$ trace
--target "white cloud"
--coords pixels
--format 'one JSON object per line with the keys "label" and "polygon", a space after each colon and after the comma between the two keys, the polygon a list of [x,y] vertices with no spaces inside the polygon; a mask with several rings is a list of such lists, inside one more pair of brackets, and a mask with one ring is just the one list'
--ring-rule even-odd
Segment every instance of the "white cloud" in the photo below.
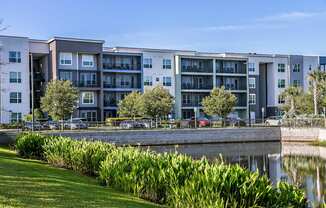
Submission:
{"label": "white cloud", "polygon": [[198,30],[203,31],[208,31],[206,32],[215,31],[238,31],[242,30],[259,29],[280,29],[285,27],[285,25],[281,24],[265,24],[257,23],[253,23],[251,24],[247,24],[231,25],[227,25],[215,26],[198,28]]}
{"label": "white cloud", "polygon": [[257,21],[290,21],[302,19],[306,19],[319,16],[325,15],[326,13],[325,11],[321,12],[301,12],[295,11],[293,12],[284,13],[268,16],[267,16],[257,19]]}
{"label": "white cloud", "polygon": [[318,12],[302,12],[294,11],[292,12],[284,13],[267,16],[255,19],[252,23],[238,24],[230,24],[226,25],[212,26],[197,28],[196,30],[204,31],[208,32],[217,31],[237,31],[241,30],[260,29],[280,29],[288,27],[287,23],[286,22],[306,19],[314,17],[319,17],[325,15],[326,17],[326,11]]}

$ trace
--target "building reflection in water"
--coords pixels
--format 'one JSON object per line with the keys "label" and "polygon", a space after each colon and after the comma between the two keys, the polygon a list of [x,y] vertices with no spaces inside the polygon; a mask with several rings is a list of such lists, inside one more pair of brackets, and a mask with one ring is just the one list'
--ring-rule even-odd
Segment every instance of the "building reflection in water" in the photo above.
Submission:
{"label": "building reflection in water", "polygon": [[174,152],[176,151],[182,154],[186,154],[191,156],[195,159],[199,159],[204,156],[208,159],[212,161],[218,158],[222,157],[225,162],[229,164],[237,164],[251,171],[257,171],[262,175],[267,175],[273,184],[275,184],[280,181],[286,181],[299,187],[305,190],[307,199],[309,200],[311,207],[318,207],[324,204],[326,195],[326,148],[293,143],[288,143],[268,142],[262,143],[235,143],[213,144],[198,144],[171,146],[153,146],[149,148],[158,152]]}

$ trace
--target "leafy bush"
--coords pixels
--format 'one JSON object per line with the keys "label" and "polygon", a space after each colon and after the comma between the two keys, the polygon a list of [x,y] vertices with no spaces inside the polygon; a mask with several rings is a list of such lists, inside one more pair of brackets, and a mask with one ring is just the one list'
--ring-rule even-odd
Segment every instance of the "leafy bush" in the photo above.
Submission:
{"label": "leafy bush", "polygon": [[127,148],[116,148],[107,158],[102,164],[100,171],[100,177],[101,181],[109,185],[124,191],[133,193],[140,197],[159,203],[170,205],[172,207],[305,207],[304,193],[291,185],[283,186],[273,187],[267,177],[261,176],[257,173],[252,173],[236,165],[231,166],[218,163],[211,164],[205,159],[198,161],[194,161],[188,156],[176,154],[156,154],[149,151],[144,151],[134,148],[129,147]]}
{"label": "leafy bush", "polygon": [[276,187],[272,185],[268,178],[244,169],[237,165],[226,165],[219,161],[211,163],[204,158],[200,160],[194,160],[190,157],[185,155],[166,153],[160,154],[131,147],[118,147],[102,142],[78,141],[65,137],[46,137],[39,134],[24,134],[19,136],[16,146],[21,155],[43,158],[53,165],[71,169],[89,175],[97,175],[102,183],[155,202],[179,208],[188,207],[282,207],[305,207],[305,200],[303,192],[293,186],[286,183],[279,183]]}
{"label": "leafy bush", "polygon": [[45,144],[48,137],[45,136],[40,134],[34,133],[25,133],[18,135],[16,139],[16,148],[20,156],[28,158],[33,158],[42,159],[44,156],[44,152],[43,145]]}
{"label": "leafy bush", "polygon": [[97,175],[101,163],[107,156],[112,150],[113,146],[109,144],[101,142],[76,141],[66,137],[61,137],[60,139],[54,140],[49,141],[44,147],[45,151],[45,157],[48,162],[56,166],[63,167],[75,170],[82,173],[89,175]]}

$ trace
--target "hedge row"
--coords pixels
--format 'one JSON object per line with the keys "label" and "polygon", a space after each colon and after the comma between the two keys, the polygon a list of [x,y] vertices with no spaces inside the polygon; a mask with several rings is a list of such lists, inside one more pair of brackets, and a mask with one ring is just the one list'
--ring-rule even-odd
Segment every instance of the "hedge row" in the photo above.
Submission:
{"label": "hedge row", "polygon": [[266,176],[261,176],[257,173],[250,172],[237,165],[226,165],[220,162],[210,163],[205,158],[196,161],[185,155],[168,153],[160,154],[131,147],[120,147],[100,142],[78,141],[62,137],[48,137],[37,134],[26,134],[18,137],[16,146],[19,154],[25,157],[35,157],[43,159],[54,165],[75,170],[85,174],[97,176],[102,183],[158,203],[180,208],[187,207],[305,207],[305,201],[303,192],[295,187],[281,182],[275,188]]}

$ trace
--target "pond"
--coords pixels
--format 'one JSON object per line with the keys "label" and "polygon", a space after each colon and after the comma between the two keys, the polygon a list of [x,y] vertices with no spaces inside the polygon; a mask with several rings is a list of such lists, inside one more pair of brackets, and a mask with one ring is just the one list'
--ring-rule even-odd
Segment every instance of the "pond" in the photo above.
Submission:
{"label": "pond", "polygon": [[234,164],[238,164],[252,171],[260,171],[258,173],[267,175],[275,185],[278,181],[286,181],[299,187],[305,191],[310,207],[319,207],[325,203],[326,195],[326,147],[311,146],[307,144],[293,143],[263,142],[258,142],[256,143],[235,143],[213,144],[198,144],[171,146],[152,146],[151,149],[158,152],[173,152],[175,151],[189,155],[196,159],[198,159],[204,156],[210,160],[221,158],[227,163]]}

